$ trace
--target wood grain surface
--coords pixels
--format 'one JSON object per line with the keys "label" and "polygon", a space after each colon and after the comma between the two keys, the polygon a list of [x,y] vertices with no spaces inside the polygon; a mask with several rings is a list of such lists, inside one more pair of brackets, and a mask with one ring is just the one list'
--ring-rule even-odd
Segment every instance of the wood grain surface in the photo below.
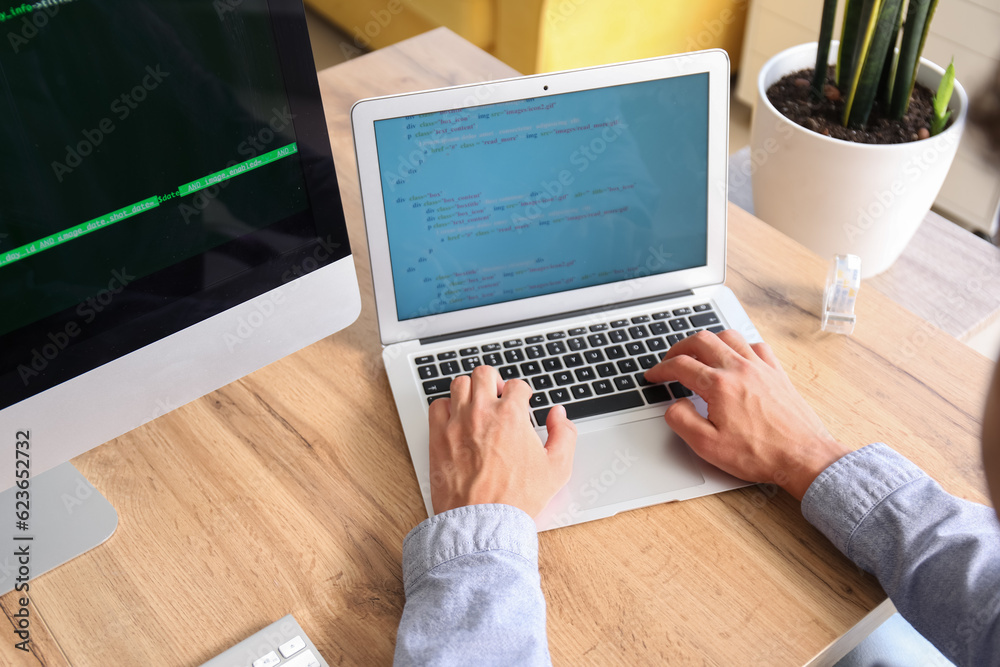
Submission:
{"label": "wood grain surface", "polygon": [[[388,665],[403,604],[400,545],[406,533],[426,516],[381,361],[348,111],[361,97],[511,76],[514,71],[441,28],[322,72],[321,83],[364,302],[363,314],[353,326],[73,460],[121,514],[119,530],[107,543],[32,583],[34,655],[14,651],[11,632],[2,632],[0,665],[197,665],[285,614],[292,612],[331,665]],[[541,567],[552,656],[556,665],[802,665],[885,598],[874,577],[859,571],[804,520],[793,498],[767,487],[753,487],[706,498],[648,508],[540,535]],[[850,337],[819,333],[819,315],[826,262],[734,206],[730,210],[728,282],[799,388],[835,435],[855,447],[884,440],[932,473],[949,491],[973,500],[985,501],[978,447],[981,405],[991,367],[986,359],[872,290],[860,294],[858,330]],[[11,593],[0,604],[8,618],[17,602]]]}

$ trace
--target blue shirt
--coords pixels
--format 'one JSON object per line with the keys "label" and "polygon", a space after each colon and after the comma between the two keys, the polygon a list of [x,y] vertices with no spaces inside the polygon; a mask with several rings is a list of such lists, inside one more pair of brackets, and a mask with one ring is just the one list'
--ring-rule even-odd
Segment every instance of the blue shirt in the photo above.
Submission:
{"label": "blue shirt", "polygon": [[[1000,665],[1000,527],[993,509],[951,496],[917,467],[883,444],[873,444],[842,457],[817,477],[802,500],[802,514],[856,564],[875,575],[901,614],[957,665]],[[397,637],[396,665],[550,665],[545,626],[545,603],[539,583],[536,525],[526,513],[507,505],[478,505],[448,511],[426,520],[407,535],[402,549],[406,601]]]}

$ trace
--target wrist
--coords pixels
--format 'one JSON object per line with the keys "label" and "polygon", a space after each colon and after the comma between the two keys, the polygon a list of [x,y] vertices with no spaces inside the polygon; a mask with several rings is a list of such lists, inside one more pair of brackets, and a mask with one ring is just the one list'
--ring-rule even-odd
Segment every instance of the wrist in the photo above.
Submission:
{"label": "wrist", "polygon": [[796,499],[801,501],[813,481],[828,467],[851,451],[848,447],[831,437],[827,436],[816,439],[800,447],[786,466],[776,472],[774,481]]}

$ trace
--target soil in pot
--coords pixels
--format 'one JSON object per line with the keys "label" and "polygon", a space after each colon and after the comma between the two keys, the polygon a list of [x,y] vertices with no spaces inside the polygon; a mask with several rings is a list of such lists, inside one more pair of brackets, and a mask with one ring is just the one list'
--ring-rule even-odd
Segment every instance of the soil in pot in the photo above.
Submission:
{"label": "soil in pot", "polygon": [[835,85],[835,68],[831,65],[828,70],[824,96],[817,100],[812,99],[810,89],[814,68],[804,69],[787,75],[770,86],[767,91],[768,98],[777,110],[790,120],[809,130],[842,140],[862,143],[885,144],[905,143],[927,138],[933,114],[932,107],[933,92],[918,82],[915,85],[908,111],[901,121],[890,119],[883,112],[883,105],[876,101],[866,126],[862,128],[846,128],[841,125],[845,101]]}

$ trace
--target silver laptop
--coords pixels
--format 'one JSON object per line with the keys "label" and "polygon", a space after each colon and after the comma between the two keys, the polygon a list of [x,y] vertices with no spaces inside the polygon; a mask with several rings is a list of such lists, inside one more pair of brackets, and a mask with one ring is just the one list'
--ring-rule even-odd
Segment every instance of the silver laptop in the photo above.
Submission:
{"label": "silver laptop", "polygon": [[[669,402],[692,394],[680,384],[648,385],[642,375],[676,342],[703,329],[737,328],[751,342],[761,338],[731,291],[725,287],[729,65],[726,52],[717,50],[358,101],[351,110],[384,362],[428,514],[432,516],[428,448],[428,405],[448,393],[451,379],[483,363],[496,367],[504,378],[522,378],[532,386],[531,421],[544,441],[545,417],[554,404],[563,404],[580,432],[572,478],[536,521],[542,530],[611,516],[625,510],[705,495],[747,485],[702,461],[666,425],[662,415]],[[694,395],[694,403],[704,415],[705,403]]]}

